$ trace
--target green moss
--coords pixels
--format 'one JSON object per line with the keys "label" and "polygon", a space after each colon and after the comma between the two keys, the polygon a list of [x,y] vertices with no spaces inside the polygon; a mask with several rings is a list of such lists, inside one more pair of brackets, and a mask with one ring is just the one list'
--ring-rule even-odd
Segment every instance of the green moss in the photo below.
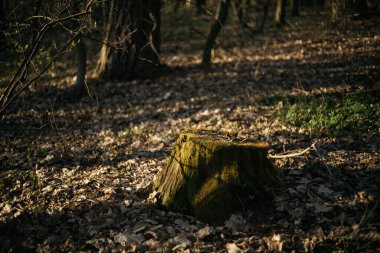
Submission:
{"label": "green moss", "polygon": [[[178,139],[168,160],[167,166],[162,172],[155,184],[155,188],[161,195],[162,203],[170,209],[176,211],[191,211],[198,219],[214,223],[226,219],[230,215],[232,210],[238,209],[240,202],[236,196],[240,196],[261,191],[267,191],[267,185],[275,186],[279,184],[279,180],[275,175],[274,167],[266,157],[266,145],[259,143],[245,143],[231,142],[225,133],[220,133],[201,130],[200,132],[188,131],[181,134]],[[220,207],[219,213],[210,215],[211,209],[215,210],[215,206]]]}
{"label": "green moss", "polygon": [[221,224],[227,219],[228,219],[232,212],[236,210],[239,204],[236,197],[235,199],[233,192],[229,186],[225,185],[220,182],[215,178],[210,178],[204,185],[194,199],[193,205],[194,213],[195,217],[204,222],[208,222],[212,224]]}
{"label": "green moss", "polygon": [[190,203],[194,206],[198,206],[208,197],[214,192],[219,189],[221,185],[220,178],[216,177],[212,177],[205,181],[204,183],[199,190],[195,195],[192,200],[192,203]]}

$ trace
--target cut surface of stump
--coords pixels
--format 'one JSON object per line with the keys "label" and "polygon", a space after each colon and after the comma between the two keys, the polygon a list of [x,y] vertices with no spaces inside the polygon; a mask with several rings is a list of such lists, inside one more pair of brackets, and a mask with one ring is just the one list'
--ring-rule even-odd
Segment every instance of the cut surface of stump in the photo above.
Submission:
{"label": "cut surface of stump", "polygon": [[168,160],[166,165],[156,181],[154,188],[159,193],[159,197],[162,204],[171,210],[192,214],[199,220],[213,224],[222,224],[234,211],[238,210],[247,199],[249,195],[264,197],[270,196],[270,188],[280,186],[280,180],[271,161],[267,157],[267,148],[265,144],[248,142],[239,142],[226,133],[219,133],[212,131],[200,130],[196,131],[188,131],[181,133]]}

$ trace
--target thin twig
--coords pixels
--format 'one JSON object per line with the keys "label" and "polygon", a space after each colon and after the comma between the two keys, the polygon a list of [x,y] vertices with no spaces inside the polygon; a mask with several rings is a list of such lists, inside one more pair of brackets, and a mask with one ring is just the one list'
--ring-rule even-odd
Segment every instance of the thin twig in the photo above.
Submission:
{"label": "thin twig", "polygon": [[358,225],[358,228],[360,228],[367,220],[377,208],[378,204],[379,206],[379,202],[378,200],[372,209],[368,211],[368,205],[367,205],[364,213]]}
{"label": "thin twig", "polygon": [[312,195],[322,204],[328,206],[333,207],[334,205],[329,203],[323,199],[315,193],[309,189],[307,189],[306,192]]}
{"label": "thin twig", "polygon": [[[24,59],[12,77],[7,86],[5,90],[0,97],[0,120],[1,120],[5,110],[12,101],[24,90],[29,86],[38,78],[52,65],[53,61],[46,65],[44,69],[25,85],[24,86],[21,79],[31,61],[37,52],[37,50],[41,43],[48,30],[56,24],[60,24],[65,21],[93,13],[89,11],[89,7],[94,0],[90,0],[86,6],[85,11],[57,19],[46,18],[51,21],[42,26],[42,27],[38,32],[35,37],[31,47],[29,51],[24,57]],[[64,49],[70,45],[66,44],[58,53],[62,53]],[[76,33],[69,42],[71,43],[77,35]],[[58,56],[58,54],[52,59],[55,60]],[[20,85],[22,87],[16,91],[16,90]],[[34,16],[40,18],[43,16]]]}
{"label": "thin twig", "polygon": [[310,150],[312,149],[316,150],[315,148],[315,144],[318,143],[315,141],[312,145],[305,149],[299,152],[289,153],[291,154],[279,155],[273,155],[269,154],[268,157],[270,158],[277,159],[290,158],[300,156],[306,153]]}
{"label": "thin twig", "polygon": [[[353,231],[351,233],[351,237],[356,237],[359,233],[363,224],[366,222],[367,218],[371,216],[374,211],[376,210],[379,203],[379,201],[377,201],[373,208],[369,211],[368,210],[368,205],[367,205],[359,223],[356,228],[357,229],[353,229]],[[352,243],[352,241],[351,240],[348,246],[351,247]],[[359,249],[363,249],[365,247],[363,246]]]}
{"label": "thin twig", "polygon": [[[82,35],[80,36],[86,39],[91,40],[95,42],[99,43],[103,45],[105,45],[115,50],[126,50],[125,46],[119,47],[114,45],[110,42],[102,41],[92,37],[86,35]],[[132,37],[132,35],[137,31],[135,28],[135,30],[128,34],[121,40],[116,43],[118,44],[122,44],[120,43],[126,40],[127,40]]]}
{"label": "thin twig", "polygon": [[49,68],[63,51],[72,43],[77,36],[73,36],[58,52],[48,64],[33,78],[26,84],[19,89],[15,94],[9,94],[10,97],[7,97],[7,100],[4,101],[4,105],[1,105],[0,112],[0,119],[4,112],[12,101],[22,92],[33,83]]}

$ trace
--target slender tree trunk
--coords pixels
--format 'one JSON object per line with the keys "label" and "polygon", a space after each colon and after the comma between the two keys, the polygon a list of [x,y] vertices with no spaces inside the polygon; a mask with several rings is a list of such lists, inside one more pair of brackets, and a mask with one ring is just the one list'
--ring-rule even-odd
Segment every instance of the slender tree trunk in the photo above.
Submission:
{"label": "slender tree trunk", "polygon": [[211,52],[214,47],[216,39],[227,19],[228,15],[228,11],[230,3],[230,0],[220,0],[219,2],[218,9],[216,14],[214,23],[212,26],[203,50],[203,59],[202,64],[205,66],[209,66],[211,63]]}
{"label": "slender tree trunk", "polygon": [[[76,40],[76,45],[75,49],[76,61],[77,71],[76,78],[76,82],[72,88],[68,92],[68,99],[72,101],[76,101],[81,99],[84,93],[85,88],[86,66],[87,58],[85,44],[82,37],[78,36]],[[81,12],[81,1],[75,1],[73,7],[75,12]],[[80,29],[81,25],[77,20],[72,20],[72,30]]]}
{"label": "slender tree trunk", "polygon": [[282,27],[284,24],[285,26],[286,18],[285,20],[286,14],[286,0],[277,0],[276,10],[275,15],[275,25],[278,27]]}
{"label": "slender tree trunk", "polygon": [[242,0],[233,0],[234,6],[234,7],[239,24],[243,27],[246,27],[246,25],[244,21],[243,5]]}
{"label": "slender tree trunk", "polygon": [[263,3],[263,16],[262,20],[258,29],[259,30],[257,31],[261,33],[264,29],[264,28],[268,15],[270,3],[270,0],[264,0]]}
{"label": "slender tree trunk", "polygon": [[95,77],[107,79],[119,79],[145,78],[155,76],[159,62],[158,54],[160,43],[159,31],[160,29],[160,1],[156,0],[112,0],[108,17],[108,22],[104,34],[104,44],[101,49],[99,58],[95,73]]}
{"label": "slender tree trunk", "polygon": [[292,15],[294,16],[298,16],[300,15],[299,6],[299,0],[292,0]]}
{"label": "slender tree trunk", "polygon": [[76,100],[80,99],[83,95],[85,90],[86,83],[85,85],[86,79],[85,81],[86,71],[86,66],[87,56],[86,51],[85,44],[82,38],[80,38],[77,44],[75,49],[76,53],[76,60],[77,68],[76,83],[73,90],[72,97]]}

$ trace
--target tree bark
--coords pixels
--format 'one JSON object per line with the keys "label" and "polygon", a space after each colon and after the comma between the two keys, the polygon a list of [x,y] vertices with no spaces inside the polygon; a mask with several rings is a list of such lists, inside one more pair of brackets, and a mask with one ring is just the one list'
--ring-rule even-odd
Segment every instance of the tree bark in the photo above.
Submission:
{"label": "tree bark", "polygon": [[276,10],[275,15],[275,24],[277,27],[281,27],[285,25],[286,21],[286,0],[277,0]]}
{"label": "tree bark", "polygon": [[240,25],[244,28],[247,27],[246,23],[244,22],[244,18],[243,5],[242,0],[233,0],[235,12],[236,12],[236,16]]}
{"label": "tree bark", "polygon": [[108,20],[104,34],[104,44],[101,49],[97,66],[95,72],[95,77],[105,79],[112,79],[125,80],[135,78],[143,78],[152,77],[156,74],[159,63],[159,59],[158,55],[160,44],[160,0],[124,0],[112,0],[107,20]]}
{"label": "tree bark", "polygon": [[86,82],[85,78],[86,76],[86,66],[87,57],[86,50],[84,42],[82,38],[80,38],[77,44],[75,49],[76,53],[77,70],[76,81],[73,92],[73,98],[75,98],[75,100],[79,100],[83,95],[85,90]]}
{"label": "tree bark", "polygon": [[256,143],[242,143],[228,134],[208,131],[188,131],[180,135],[168,160],[166,168],[162,171],[155,183],[154,189],[158,192],[161,203],[165,206],[174,211],[186,212],[194,215],[199,220],[213,224],[220,224],[230,216],[232,212],[241,208],[241,204],[247,201],[249,195],[254,194],[258,199],[271,196],[271,188],[280,186],[281,182],[271,162],[267,157],[267,149],[264,144]]}
{"label": "tree bark", "polygon": [[207,67],[211,64],[211,54],[213,47],[214,49],[215,41],[216,39],[227,19],[228,15],[228,11],[230,4],[230,0],[220,0],[219,3],[218,8],[213,25],[212,26],[204,47],[202,64]]}
{"label": "tree bark", "polygon": [[[86,49],[85,44],[82,37],[78,35],[78,39],[76,41],[75,53],[76,57],[77,74],[76,75],[76,82],[72,89],[69,92],[70,100],[75,101],[77,101],[81,99],[84,93],[86,79],[85,81],[86,76],[87,58]],[[81,3],[80,1],[76,1],[75,3],[74,1],[74,11],[79,13],[81,10]],[[80,29],[81,24],[77,20],[73,20],[72,23],[72,30]]]}
{"label": "tree bark", "polygon": [[268,17],[269,8],[270,4],[270,0],[265,0],[261,2],[262,8],[262,14],[263,16],[256,25],[256,29],[253,32],[263,33],[264,27]]}

